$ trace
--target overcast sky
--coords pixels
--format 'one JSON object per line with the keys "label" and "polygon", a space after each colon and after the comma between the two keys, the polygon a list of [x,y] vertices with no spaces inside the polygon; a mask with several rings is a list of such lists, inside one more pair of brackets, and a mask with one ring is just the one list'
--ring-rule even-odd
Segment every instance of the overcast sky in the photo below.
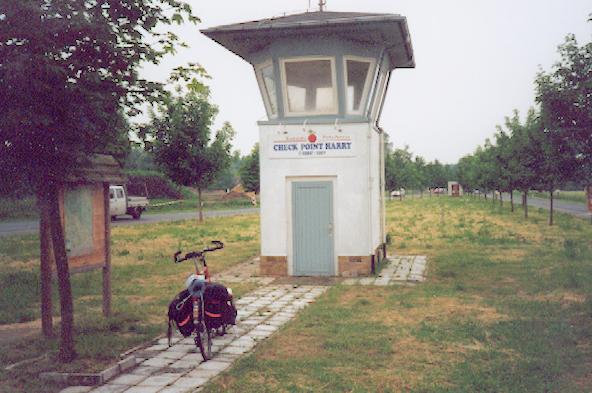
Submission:
{"label": "overcast sky", "polygon": [[[540,66],[547,70],[558,60],[557,47],[568,33],[574,33],[581,44],[592,39],[592,23],[587,22],[592,6],[590,0],[372,0],[327,0],[328,11],[351,11],[401,14],[407,17],[417,68],[394,70],[381,122],[396,147],[410,146],[411,151],[431,161],[437,159],[445,163],[454,163],[494,134],[496,124],[501,124],[514,108],[523,113],[534,104],[534,79]],[[177,29],[178,34],[191,46],[166,59],[159,67],[145,67],[144,76],[164,81],[173,67],[191,62],[199,62],[213,78],[208,81],[212,91],[212,99],[220,108],[216,128],[228,120],[238,132],[233,145],[244,154],[248,153],[258,138],[257,121],[266,117],[252,68],[249,64],[200,33],[198,29],[307,11],[309,0],[237,0],[189,1],[202,21],[198,26],[187,24]],[[317,9],[318,0],[310,0],[311,10]]]}

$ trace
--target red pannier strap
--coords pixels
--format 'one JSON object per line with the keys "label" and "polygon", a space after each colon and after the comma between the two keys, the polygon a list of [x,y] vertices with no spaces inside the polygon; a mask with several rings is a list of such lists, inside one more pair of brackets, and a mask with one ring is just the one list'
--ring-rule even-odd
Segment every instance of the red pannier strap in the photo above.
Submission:
{"label": "red pannier strap", "polygon": [[211,313],[207,311],[205,311],[205,313],[208,317],[215,318],[219,318],[223,315],[221,314],[219,314]]}
{"label": "red pannier strap", "polygon": [[191,314],[189,315],[188,315],[186,319],[178,323],[180,324],[177,325],[182,326],[183,326],[187,324],[190,320],[192,316]]}

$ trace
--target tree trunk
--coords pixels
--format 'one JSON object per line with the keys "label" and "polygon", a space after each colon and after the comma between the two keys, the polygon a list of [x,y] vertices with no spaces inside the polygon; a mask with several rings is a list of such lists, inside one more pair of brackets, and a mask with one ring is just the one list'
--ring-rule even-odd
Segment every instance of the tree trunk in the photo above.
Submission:
{"label": "tree trunk", "polygon": [[528,191],[523,191],[522,200],[524,212],[524,218],[527,219],[528,217],[528,205],[527,200],[528,196],[527,195]]}
{"label": "tree trunk", "polygon": [[104,200],[103,202],[105,210],[104,216],[105,224],[104,231],[105,245],[104,243],[106,258],[102,271],[103,275],[103,314],[106,318],[111,316],[112,307],[111,288],[111,250],[110,239],[111,235],[110,228],[110,214],[109,205],[110,201],[109,194],[109,183],[103,183],[103,196]]}
{"label": "tree trunk", "polygon": [[500,193],[499,197],[500,207],[503,207],[503,195],[501,190]]}
{"label": "tree trunk", "polygon": [[202,223],[203,223],[203,215],[202,196],[202,191],[201,187],[198,187],[198,204],[199,218],[199,222]]}
{"label": "tree trunk", "polygon": [[52,299],[52,275],[51,264],[52,260],[51,255],[51,235],[49,225],[49,216],[47,200],[47,194],[43,192],[38,192],[38,205],[40,216],[40,281],[41,303],[41,313],[42,333],[44,337],[48,338],[53,337]]}
{"label": "tree trunk", "polygon": [[57,185],[49,185],[50,190],[48,194],[49,198],[48,202],[50,227],[58,281],[58,286],[60,298],[61,322],[61,340],[59,354],[60,361],[68,363],[72,361],[76,356],[73,337],[73,308],[72,295],[68,262],[65,245],[65,240],[61,220],[59,206],[59,195]]}
{"label": "tree trunk", "polygon": [[586,188],[587,204],[590,216],[590,222],[592,225],[592,185],[588,184]]}
{"label": "tree trunk", "polygon": [[548,193],[550,193],[550,204],[549,221],[549,225],[552,226],[553,224],[553,217],[554,193],[552,190]]}
{"label": "tree trunk", "polygon": [[510,197],[511,211],[513,214],[514,210],[514,204],[513,195],[513,191],[514,190],[510,191]]}

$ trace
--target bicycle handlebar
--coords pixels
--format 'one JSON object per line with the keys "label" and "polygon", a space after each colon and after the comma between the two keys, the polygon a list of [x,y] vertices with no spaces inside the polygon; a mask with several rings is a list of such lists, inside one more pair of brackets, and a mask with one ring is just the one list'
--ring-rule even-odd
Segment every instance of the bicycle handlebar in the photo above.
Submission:
{"label": "bicycle handlebar", "polygon": [[210,242],[214,244],[214,247],[206,248],[200,251],[196,251],[187,253],[184,257],[180,257],[182,252],[180,250],[176,252],[173,257],[174,263],[180,263],[186,260],[202,256],[205,252],[210,252],[224,248],[224,243],[218,240],[214,240]]}

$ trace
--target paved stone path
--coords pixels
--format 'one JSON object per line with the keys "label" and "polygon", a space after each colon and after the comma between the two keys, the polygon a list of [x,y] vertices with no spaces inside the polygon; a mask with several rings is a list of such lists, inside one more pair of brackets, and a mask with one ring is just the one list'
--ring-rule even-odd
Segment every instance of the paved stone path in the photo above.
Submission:
{"label": "paved stone path", "polygon": [[414,284],[425,281],[426,277],[427,258],[424,256],[398,256],[389,257],[387,265],[382,269],[378,277],[352,278],[345,280],[342,284],[349,285],[371,285],[384,286],[389,285]]}
{"label": "paved stone path", "polygon": [[161,339],[157,344],[136,353],[139,366],[94,389],[89,387],[72,387],[65,389],[60,393],[82,393],[86,392],[99,393],[184,393],[197,391],[211,379],[228,368],[237,358],[253,349],[258,343],[271,335],[296,315],[299,310],[305,307],[328,289],[328,287],[318,286],[271,285],[257,289],[235,302],[238,310],[237,325],[225,336],[213,338],[214,359],[204,362],[191,337],[187,338],[177,336],[173,345],[169,348],[166,339]]}

